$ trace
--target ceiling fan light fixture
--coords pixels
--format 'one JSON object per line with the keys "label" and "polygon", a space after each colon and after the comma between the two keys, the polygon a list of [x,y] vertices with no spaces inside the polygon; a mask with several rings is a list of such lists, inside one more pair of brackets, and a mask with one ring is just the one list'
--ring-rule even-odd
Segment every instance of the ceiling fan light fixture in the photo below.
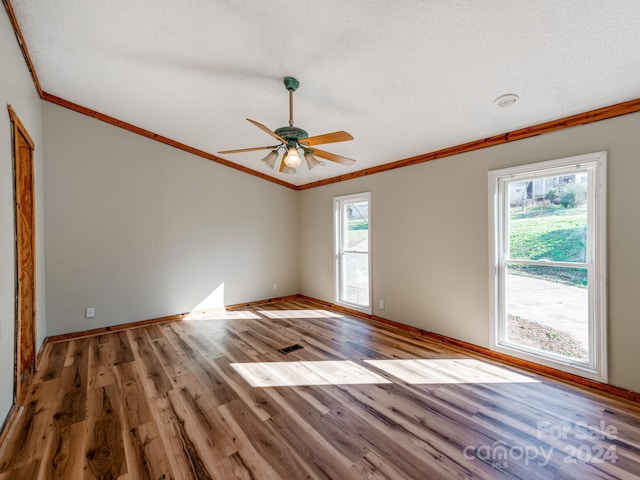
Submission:
{"label": "ceiling fan light fixture", "polygon": [[276,150],[272,150],[272,151],[268,153],[265,157],[260,160],[265,163],[269,168],[274,169],[275,163],[278,155],[278,151]]}
{"label": "ceiling fan light fixture", "polygon": [[311,152],[305,151],[304,156],[309,170],[311,170],[320,164],[320,163],[314,156]]}
{"label": "ceiling fan light fixture", "polygon": [[271,151],[260,160],[274,171],[281,149],[283,153],[277,170],[282,173],[289,174],[296,173],[296,168],[302,165],[301,155],[304,155],[309,171],[319,165],[324,166],[325,162],[318,160],[315,156],[344,165],[352,165],[357,162],[352,159],[316,148],[315,145],[319,145],[353,140],[353,136],[345,131],[338,131],[310,137],[306,131],[294,125],[293,116],[293,93],[299,86],[298,80],[292,77],[286,77],[283,82],[289,94],[289,125],[272,130],[257,121],[247,118],[246,120],[279,142],[275,145],[218,151],[222,154],[241,153],[262,150],[269,150]]}
{"label": "ceiling fan light fixture", "polygon": [[290,147],[284,161],[286,165],[294,169],[294,172],[296,167],[300,166],[302,162],[295,147]]}

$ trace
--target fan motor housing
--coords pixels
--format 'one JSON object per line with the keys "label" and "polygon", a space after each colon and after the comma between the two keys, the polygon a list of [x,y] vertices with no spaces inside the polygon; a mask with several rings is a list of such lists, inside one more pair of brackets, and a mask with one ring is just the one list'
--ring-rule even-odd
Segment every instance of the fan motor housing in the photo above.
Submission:
{"label": "fan motor housing", "polygon": [[308,137],[308,133],[304,130],[300,128],[292,126],[288,126],[284,127],[281,127],[275,130],[275,133],[289,142],[298,142],[303,139]]}

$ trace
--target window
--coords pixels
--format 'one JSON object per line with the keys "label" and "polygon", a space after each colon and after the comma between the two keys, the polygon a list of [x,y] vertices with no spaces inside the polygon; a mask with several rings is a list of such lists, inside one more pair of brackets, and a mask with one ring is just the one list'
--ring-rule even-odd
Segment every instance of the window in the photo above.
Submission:
{"label": "window", "polygon": [[371,293],[370,280],[370,192],[334,198],[335,234],[335,297],[336,303],[368,313],[371,311],[370,291]]}
{"label": "window", "polygon": [[606,381],[606,238],[605,225],[606,151],[557,160],[489,172],[491,328],[491,349],[600,381]]}

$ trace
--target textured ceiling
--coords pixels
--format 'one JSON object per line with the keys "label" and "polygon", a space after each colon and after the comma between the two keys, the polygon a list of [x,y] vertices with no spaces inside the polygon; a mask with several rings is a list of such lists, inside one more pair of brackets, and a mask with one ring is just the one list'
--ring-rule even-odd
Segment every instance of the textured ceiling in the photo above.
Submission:
{"label": "textured ceiling", "polygon": [[[288,124],[288,94],[282,82],[285,76],[295,76],[301,83],[294,97],[294,122],[312,136],[346,129],[356,140],[319,147],[357,160],[356,165],[347,167],[330,162],[309,172],[304,164],[294,176],[278,173],[259,161],[268,151],[226,155],[221,157],[297,186],[640,97],[640,2],[636,0],[472,0],[250,1],[172,0],[100,1],[78,0],[11,0],[43,91],[207,152],[275,144],[272,138],[245,120],[246,116],[274,129]],[[517,93],[521,100],[509,109],[495,106],[494,98],[506,93]]]}

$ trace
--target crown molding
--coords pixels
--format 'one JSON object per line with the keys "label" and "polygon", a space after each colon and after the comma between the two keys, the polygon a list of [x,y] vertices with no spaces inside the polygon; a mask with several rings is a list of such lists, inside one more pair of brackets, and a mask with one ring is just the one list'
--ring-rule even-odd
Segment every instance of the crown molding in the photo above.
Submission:
{"label": "crown molding", "polygon": [[6,10],[20,48],[34,83],[36,89],[41,98],[43,92],[35,69],[28,50],[23,36],[15,15],[15,12],[9,0],[2,0]]}
{"label": "crown molding", "polygon": [[357,178],[430,161],[485,148],[524,139],[543,134],[576,126],[583,125],[607,119],[640,111],[640,99],[628,101],[555,120],[527,127],[509,132],[424,154],[365,169],[358,171],[298,186],[296,190],[303,190]]}
{"label": "crown molding", "polygon": [[223,165],[283,186],[297,191],[298,187],[274,177],[259,172],[227,160],[207,152],[169,138],[118,119],[83,106],[61,98],[44,91],[40,97],[44,100],[112,125],[159,142],[175,148]]}

